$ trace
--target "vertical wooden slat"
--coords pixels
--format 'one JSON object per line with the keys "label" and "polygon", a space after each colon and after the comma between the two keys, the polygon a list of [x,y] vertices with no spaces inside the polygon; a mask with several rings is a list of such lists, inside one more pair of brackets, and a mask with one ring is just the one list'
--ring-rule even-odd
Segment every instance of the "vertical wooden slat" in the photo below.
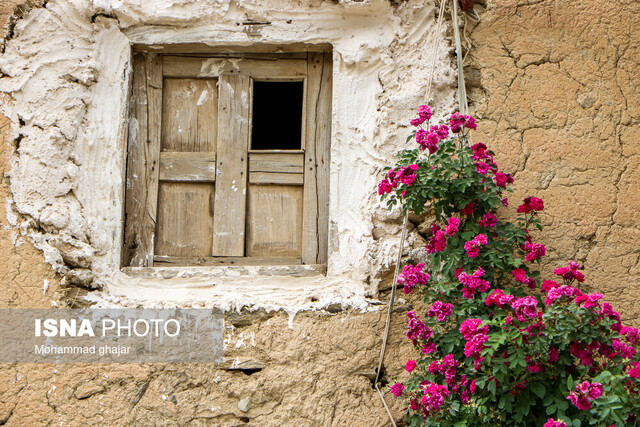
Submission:
{"label": "vertical wooden slat", "polygon": [[127,125],[121,135],[121,149],[125,156],[122,166],[121,172],[124,179],[122,184],[121,193],[123,201],[121,208],[121,226],[120,233],[121,244],[119,257],[121,267],[126,267],[130,265],[131,251],[125,250],[127,237],[126,202],[129,195],[127,189],[127,185],[129,178],[128,173],[129,149],[129,139],[133,137],[132,132],[136,132],[135,138],[139,138],[139,127],[137,124],[135,129],[129,129],[133,127],[134,107],[133,108],[134,73],[134,54],[132,51],[127,68],[128,72],[128,85],[127,90],[128,98],[126,104],[125,116],[128,120]]}
{"label": "vertical wooden slat", "polygon": [[146,160],[147,166],[147,183],[148,189],[146,211],[148,218],[146,224],[150,236],[151,234],[149,248],[146,253],[147,265],[152,266],[153,262],[155,235],[157,216],[159,165],[159,159],[161,147],[162,113],[162,95],[163,91],[162,60],[160,56],[153,54],[147,54],[147,74],[148,112],[148,135]]}
{"label": "vertical wooden slat", "polygon": [[329,180],[331,119],[332,73],[332,58],[330,53],[309,53],[308,62],[307,87],[305,106],[306,123],[305,128],[305,142],[303,230],[303,237],[302,242],[303,252],[302,259],[304,264],[324,264],[327,260],[329,188]]}
{"label": "vertical wooden slat", "polygon": [[156,54],[135,54],[134,59],[132,105],[132,116],[129,129],[127,160],[127,179],[125,203],[126,226],[123,259],[125,265],[136,266],[151,266],[153,262],[153,249],[156,218],[161,115],[162,91],[162,75],[161,62]]}
{"label": "vertical wooden slat", "polygon": [[247,152],[249,140],[249,116],[250,80],[248,76],[230,75],[219,76],[219,89],[217,155],[215,204],[213,236],[213,256],[244,256],[246,201],[247,162]]}
{"label": "vertical wooden slat", "polygon": [[142,266],[145,259],[143,246],[142,219],[144,211],[146,196],[145,178],[146,170],[144,163],[145,146],[147,138],[147,104],[146,81],[146,63],[144,54],[135,54],[133,58],[133,79],[130,103],[130,117],[128,130],[127,153],[127,168],[125,206],[125,223],[124,244],[122,257],[124,266]]}

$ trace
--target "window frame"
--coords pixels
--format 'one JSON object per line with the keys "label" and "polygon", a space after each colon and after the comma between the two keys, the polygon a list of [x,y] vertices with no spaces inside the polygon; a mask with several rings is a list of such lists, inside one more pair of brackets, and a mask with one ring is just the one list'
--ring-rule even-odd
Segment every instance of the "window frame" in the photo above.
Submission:
{"label": "window frame", "polygon": [[[148,52],[133,49],[131,63],[133,67],[129,103],[129,123],[126,141],[126,170],[124,224],[121,267],[255,266],[277,266],[299,264],[326,268],[328,244],[329,166],[331,123],[332,55],[327,50],[280,53],[223,52],[205,53]],[[238,80],[283,81],[304,80],[303,114],[301,150],[281,150],[287,153],[304,152],[303,173],[302,252],[299,260],[242,256],[196,257],[186,260],[159,259],[154,250],[158,209],[159,181],[161,165],[161,119],[153,121],[153,117],[162,117],[163,78],[220,78],[233,75]],[[246,139],[246,153],[248,157],[244,163],[245,188],[249,186],[251,178],[248,166],[252,152],[264,153],[269,150],[251,150],[251,124],[249,123],[241,139]],[[209,61],[210,68],[218,70],[217,74],[203,72],[203,61]],[[246,216],[249,196],[247,191],[243,208]],[[218,123],[220,123],[221,102],[218,97]],[[247,238],[241,239],[246,251]],[[251,100],[248,107],[251,122]],[[218,127],[218,136],[222,130]]]}

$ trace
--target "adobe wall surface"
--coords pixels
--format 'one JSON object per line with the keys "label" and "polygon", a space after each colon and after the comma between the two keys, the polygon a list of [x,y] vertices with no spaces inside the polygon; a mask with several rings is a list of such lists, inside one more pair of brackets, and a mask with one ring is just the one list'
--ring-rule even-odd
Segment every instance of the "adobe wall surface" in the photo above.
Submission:
{"label": "adobe wall surface", "polygon": [[[467,23],[473,47],[468,59],[471,108],[480,118],[476,140],[488,143],[497,153],[500,166],[516,175],[516,194],[511,198],[513,203],[529,194],[545,198],[547,228],[540,238],[550,248],[546,271],[571,259],[584,262],[589,286],[606,292],[606,298],[622,309],[623,318],[634,319],[640,312],[635,302],[640,274],[639,221],[640,195],[638,176],[640,165],[637,133],[640,129],[640,44],[639,5],[633,1],[584,0],[580,2],[488,0],[479,24]],[[303,311],[296,314],[290,329],[290,316],[282,312],[227,315],[227,365],[88,365],[3,365],[0,369],[0,425],[150,425],[372,425],[388,425],[385,412],[369,381],[377,362],[386,314],[369,303],[365,312],[335,305],[321,311]],[[61,291],[59,278],[29,237],[7,221],[5,208],[0,210],[0,307],[49,307],[53,302],[64,306],[69,290]],[[402,72],[387,77],[395,82],[374,98],[390,112],[376,118],[378,124],[389,123],[384,133],[404,135],[408,129],[396,127],[420,101],[425,88],[404,89],[401,108],[390,101],[402,85]],[[403,300],[393,318],[387,362],[387,377],[401,375],[404,362],[414,354],[405,341],[405,312],[411,307],[424,312],[414,298]],[[15,144],[10,121],[0,115],[2,171],[6,174],[12,166]],[[399,230],[393,219],[374,219],[363,228],[363,234],[391,239]],[[235,359],[263,369],[251,375],[226,369]],[[0,22],[5,22],[19,1],[11,0],[0,3]],[[0,204],[11,196],[8,178],[0,185]],[[399,7],[402,15],[423,2],[411,0]],[[399,420],[402,408],[397,403],[392,409]],[[393,254],[393,242],[384,249]],[[382,276],[388,267],[376,273]],[[384,301],[387,293],[378,295]]]}
{"label": "adobe wall surface", "polygon": [[622,0],[605,2],[594,0],[576,2],[520,1],[488,1],[478,26],[468,25],[473,46],[469,57],[472,109],[480,119],[476,140],[489,144],[498,154],[498,162],[506,170],[515,174],[515,195],[510,198],[514,204],[528,196],[538,196],[545,200],[544,233],[533,234],[548,246],[544,270],[549,277],[553,268],[566,265],[571,259],[585,265],[586,286],[604,293],[606,298],[621,310],[623,318],[631,321],[640,316],[640,247],[638,243],[640,234],[640,2]]}

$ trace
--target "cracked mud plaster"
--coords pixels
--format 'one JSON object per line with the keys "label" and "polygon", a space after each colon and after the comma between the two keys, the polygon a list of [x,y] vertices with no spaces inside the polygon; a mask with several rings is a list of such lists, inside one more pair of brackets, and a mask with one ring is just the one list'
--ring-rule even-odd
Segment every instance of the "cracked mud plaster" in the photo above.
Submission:
{"label": "cracked mud plaster", "polygon": [[[377,393],[371,384],[380,350],[380,331],[384,326],[385,312],[357,313],[346,311],[335,315],[305,312],[298,315],[295,330],[287,329],[287,317],[280,312],[256,323],[229,329],[225,335],[226,348],[224,364],[114,364],[110,365],[50,364],[22,364],[6,365],[0,368],[0,422],[8,426],[41,425],[103,425],[232,426],[236,425],[283,426],[347,426],[352,425],[389,426],[388,418]],[[405,359],[413,357],[415,351],[403,334],[406,326],[405,312],[398,312],[392,323],[386,366],[387,378],[398,375],[403,381],[409,376],[403,368]],[[395,399],[387,399],[398,423],[403,417],[403,403]],[[248,375],[236,369],[237,365],[262,368],[257,372]]]}
{"label": "cracked mud plaster", "polygon": [[607,300],[620,310],[623,318],[637,324],[640,311],[637,301],[640,296],[640,228],[640,86],[640,3],[631,1],[604,2],[593,0],[577,2],[546,1],[495,1],[487,1],[481,13],[481,22],[468,26],[473,47],[469,55],[470,94],[472,111],[480,118],[476,140],[490,145],[497,153],[499,163],[508,172],[515,173],[515,193],[510,199],[515,206],[523,197],[536,195],[545,199],[544,232],[533,234],[534,240],[546,244],[548,255],[543,264],[544,276],[551,277],[554,268],[574,259],[585,266],[587,289],[604,293]]}
{"label": "cracked mud plaster", "polygon": [[[49,0],[44,7],[33,7],[14,19],[0,58],[0,90],[11,96],[3,101],[3,112],[10,118],[14,152],[10,175],[10,200],[7,210],[10,221],[32,240],[58,272],[68,275],[66,281],[103,290],[90,292],[86,299],[108,305],[161,305],[216,306],[227,310],[247,305],[293,312],[339,303],[367,309],[366,295],[374,295],[396,258],[399,236],[399,214],[388,214],[376,200],[375,191],[383,167],[388,165],[410,131],[407,124],[416,106],[422,103],[436,38],[442,39],[436,62],[432,106],[442,116],[453,109],[455,76],[450,64],[450,48],[443,34],[435,34],[435,8],[432,3],[413,0],[397,5],[385,0],[331,2],[314,0],[290,1],[100,0]],[[213,46],[299,43],[332,45],[334,50],[330,184],[330,245],[327,275],[304,278],[252,275],[262,269],[188,268],[158,272],[155,278],[132,277],[119,270],[122,235],[125,137],[131,44],[169,44],[174,43],[205,43]],[[410,232],[409,241],[415,249],[426,243],[416,231]],[[243,22],[263,22],[247,31]]]}

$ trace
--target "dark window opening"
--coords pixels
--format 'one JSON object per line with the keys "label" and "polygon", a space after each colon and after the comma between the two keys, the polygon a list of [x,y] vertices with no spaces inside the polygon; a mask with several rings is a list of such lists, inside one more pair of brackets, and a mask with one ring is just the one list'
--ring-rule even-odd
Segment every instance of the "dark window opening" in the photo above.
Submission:
{"label": "dark window opening", "polygon": [[303,90],[303,81],[290,82],[254,81],[253,92],[253,119],[251,149],[255,150],[294,149],[301,149]]}

